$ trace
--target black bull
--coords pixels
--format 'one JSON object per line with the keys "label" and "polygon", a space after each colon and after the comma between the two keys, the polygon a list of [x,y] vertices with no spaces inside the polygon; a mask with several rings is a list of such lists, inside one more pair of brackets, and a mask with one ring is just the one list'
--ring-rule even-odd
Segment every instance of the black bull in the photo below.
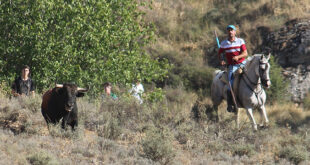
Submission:
{"label": "black bull", "polygon": [[52,123],[55,124],[59,122],[62,118],[62,128],[66,128],[66,125],[71,125],[73,131],[77,125],[78,127],[78,110],[76,102],[76,97],[82,97],[84,96],[84,92],[87,92],[87,89],[80,88],[73,84],[65,84],[61,85],[57,84],[55,88],[51,89],[44,93],[42,101],[41,110],[43,116],[48,124]]}

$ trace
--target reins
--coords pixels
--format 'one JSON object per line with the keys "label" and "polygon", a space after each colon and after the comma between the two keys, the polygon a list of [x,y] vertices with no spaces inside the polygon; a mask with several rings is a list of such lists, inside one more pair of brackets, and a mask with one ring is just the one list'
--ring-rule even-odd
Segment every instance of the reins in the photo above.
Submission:
{"label": "reins", "polygon": [[[247,74],[247,73],[245,70],[242,75],[241,79],[243,78],[244,81],[246,85],[255,95],[260,105],[262,104],[262,101],[259,96],[263,91],[263,88],[261,84],[261,81],[269,81],[267,80],[261,80],[261,73],[259,73],[260,75],[258,77],[257,83],[256,83],[252,81],[251,80]],[[260,90],[259,91],[255,91],[259,86],[260,88]],[[259,65],[262,64],[268,64],[266,63],[261,63],[260,61]],[[252,88],[251,85],[255,87],[257,88]],[[259,72],[261,72],[260,69],[259,67]]]}

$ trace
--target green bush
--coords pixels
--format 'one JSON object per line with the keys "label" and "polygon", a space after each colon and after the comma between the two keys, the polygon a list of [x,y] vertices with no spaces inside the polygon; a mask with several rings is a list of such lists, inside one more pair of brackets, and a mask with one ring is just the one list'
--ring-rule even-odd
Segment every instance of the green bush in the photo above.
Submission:
{"label": "green bush", "polygon": [[0,80],[0,96],[4,97],[11,96],[11,88],[8,83],[8,81],[6,81],[2,80],[1,82]]}
{"label": "green bush", "polygon": [[282,69],[276,62],[273,56],[272,55],[269,61],[271,67],[270,69],[270,73],[271,85],[270,89],[264,91],[268,92],[267,93],[267,98],[268,103],[272,104],[276,102],[279,102],[284,101],[287,96],[288,84],[288,82],[286,82],[284,77],[282,74]]}
{"label": "green bush", "polygon": [[147,101],[152,103],[157,102],[163,101],[165,93],[165,91],[164,91],[160,88],[154,88],[153,90],[147,93],[146,94],[144,97]]}

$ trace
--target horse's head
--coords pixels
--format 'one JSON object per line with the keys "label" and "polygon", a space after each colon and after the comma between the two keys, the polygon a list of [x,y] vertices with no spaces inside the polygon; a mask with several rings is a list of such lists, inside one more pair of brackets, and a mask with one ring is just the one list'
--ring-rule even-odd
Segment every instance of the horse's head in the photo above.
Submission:
{"label": "horse's head", "polygon": [[270,58],[270,54],[266,55],[262,55],[259,62],[259,75],[263,86],[267,88],[270,88],[271,84],[270,78],[269,76],[270,66],[269,62],[268,62]]}

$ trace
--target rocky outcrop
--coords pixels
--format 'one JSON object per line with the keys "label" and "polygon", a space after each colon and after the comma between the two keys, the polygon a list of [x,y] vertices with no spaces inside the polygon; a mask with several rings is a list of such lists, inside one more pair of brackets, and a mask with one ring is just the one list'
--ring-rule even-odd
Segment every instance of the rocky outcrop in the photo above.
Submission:
{"label": "rocky outcrop", "polygon": [[266,42],[264,45],[272,50],[272,52],[277,58],[280,65],[285,68],[288,67],[296,67],[299,65],[303,65],[308,66],[310,63],[310,19],[306,20],[294,20],[287,22],[285,27],[281,28],[280,31],[270,33],[267,37]]}
{"label": "rocky outcrop", "polygon": [[289,90],[291,94],[291,100],[297,103],[301,103],[305,96],[309,91],[310,87],[310,66],[305,67],[305,65],[298,65],[296,68],[292,67],[285,68],[284,72],[283,73],[286,78],[290,80],[290,85]]}
{"label": "rocky outcrop", "polygon": [[273,32],[266,36],[263,46],[265,50],[269,50],[276,58],[278,62],[284,69],[284,74],[290,81],[290,91],[292,95],[292,100],[295,102],[301,102],[306,94],[310,88],[310,19],[296,19],[286,23],[285,27],[281,28],[279,31]]}

